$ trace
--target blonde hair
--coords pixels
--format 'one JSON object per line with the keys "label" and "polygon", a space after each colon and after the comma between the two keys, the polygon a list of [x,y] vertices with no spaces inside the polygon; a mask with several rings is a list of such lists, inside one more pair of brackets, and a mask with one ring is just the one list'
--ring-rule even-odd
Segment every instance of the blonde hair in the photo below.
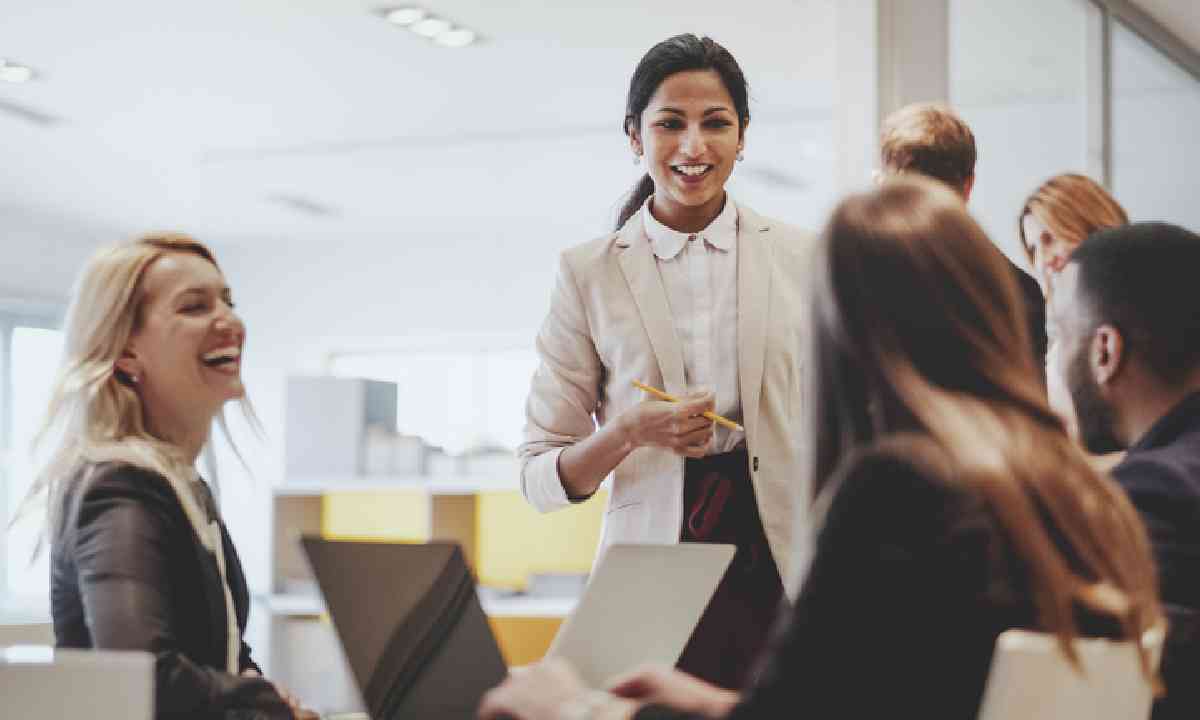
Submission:
{"label": "blonde hair", "polygon": [[885,170],[896,173],[915,173],[940,180],[961,193],[974,173],[976,158],[975,138],[968,125],[946,105],[935,103],[914,103],[906,106],[892,113],[883,121],[881,135],[881,159]]}
{"label": "blonde hair", "polygon": [[[42,496],[47,502],[46,530],[53,539],[62,531],[64,500],[69,490],[82,479],[84,467],[94,463],[119,462],[150,470],[163,476],[171,484],[198,533],[205,525],[188,487],[194,473],[191,461],[175,445],[154,436],[147,429],[141,401],[130,378],[115,366],[140,324],[144,299],[143,278],[148,268],[158,259],[173,252],[197,255],[220,269],[211,251],[198,241],[180,234],[158,234],[101,249],[92,257],[79,276],[67,315],[64,351],[44,422],[33,444],[37,448],[53,433],[58,439],[43,468],[37,474],[17,517],[22,516]],[[244,398],[241,405],[255,431],[259,427],[251,406]],[[217,418],[228,438],[228,430],[222,413]],[[34,554],[40,551],[46,539],[45,532]]]}
{"label": "blonde hair", "polygon": [[1030,239],[1026,238],[1023,221],[1026,216],[1032,214],[1055,236],[1073,246],[1078,246],[1091,234],[1097,230],[1125,225],[1129,222],[1127,214],[1120,204],[1100,185],[1084,175],[1067,173],[1055,176],[1047,180],[1032,193],[1026,201],[1018,217],[1018,231],[1022,249],[1031,264],[1034,260]]}

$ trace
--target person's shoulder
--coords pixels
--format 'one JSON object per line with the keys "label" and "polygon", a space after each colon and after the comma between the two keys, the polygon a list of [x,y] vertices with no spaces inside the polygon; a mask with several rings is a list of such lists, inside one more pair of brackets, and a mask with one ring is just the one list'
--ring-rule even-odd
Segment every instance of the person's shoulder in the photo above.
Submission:
{"label": "person's shoulder", "polygon": [[121,500],[135,501],[163,509],[177,505],[178,501],[167,479],[154,470],[126,462],[110,461],[84,465],[77,480],[84,505]]}
{"label": "person's shoulder", "polygon": [[[954,475],[954,462],[951,454],[930,437],[913,433],[904,433],[888,436],[868,446],[853,451],[839,467],[835,477],[842,491],[849,490],[853,492],[869,491],[874,494],[944,493],[951,491],[951,480]],[[886,483],[875,482],[880,478],[886,478]]]}
{"label": "person's shoulder", "polygon": [[762,215],[747,206],[738,204],[739,220],[742,224],[743,232],[760,233],[770,237],[776,261],[805,266],[811,263],[818,237],[808,230],[795,226],[778,219]]}
{"label": "person's shoulder", "polygon": [[622,232],[612,231],[595,237],[589,240],[570,247],[560,253],[560,269],[565,269],[578,278],[585,278],[596,272],[598,268],[609,266],[622,249],[626,246],[622,239]]}
{"label": "person's shoulder", "polygon": [[178,525],[183,514],[183,509],[168,481],[160,473],[128,462],[118,461],[106,461],[83,464],[72,477],[70,486],[64,494],[62,508],[64,515],[60,530],[66,539],[87,527],[126,528],[166,528]]}
{"label": "person's shoulder", "polygon": [[1154,450],[1132,452],[1111,470],[1111,476],[1130,494],[1147,493],[1190,498],[1194,501],[1200,501],[1200,458],[1183,457],[1174,449],[1168,447]]}
{"label": "person's shoulder", "polygon": [[620,239],[620,233],[606,233],[586,242],[566,248],[558,257],[558,269],[559,283],[568,280],[583,291],[595,278],[611,276],[613,267],[620,250],[618,243]]}
{"label": "person's shoulder", "polygon": [[745,230],[768,233],[780,243],[786,247],[803,247],[815,243],[816,236],[813,232],[770,216],[761,214],[752,208],[744,204],[738,203],[739,222]]}
{"label": "person's shoulder", "polygon": [[[920,548],[925,550],[957,548],[956,552],[978,545],[978,538],[991,538],[995,529],[980,496],[959,479],[960,471],[952,455],[927,436],[894,435],[851,453],[835,472],[832,482],[818,502],[817,514],[821,519],[820,543],[858,549],[876,557],[901,557]],[[879,550],[886,547],[895,550],[886,552]]]}
{"label": "person's shoulder", "polygon": [[[649,241],[644,233],[641,212],[633,214],[621,227],[594,237],[590,240],[568,248],[560,254],[559,276],[571,278],[585,294],[591,285],[609,286],[613,280],[622,274],[622,257],[628,255],[635,246],[644,246],[646,257],[652,257],[649,252]],[[619,286],[625,286],[623,280]],[[635,257],[641,256],[640,251]]]}
{"label": "person's shoulder", "polygon": [[853,514],[870,523],[885,525],[923,525],[965,506],[971,496],[962,483],[955,482],[956,466],[953,456],[930,437],[914,434],[896,434],[851,453],[836,470],[828,491],[829,516]]}

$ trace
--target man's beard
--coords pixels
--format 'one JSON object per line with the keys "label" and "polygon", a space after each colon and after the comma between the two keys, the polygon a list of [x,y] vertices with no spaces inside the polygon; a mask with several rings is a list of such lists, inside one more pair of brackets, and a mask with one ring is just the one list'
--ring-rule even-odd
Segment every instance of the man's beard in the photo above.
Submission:
{"label": "man's beard", "polygon": [[1088,451],[1094,454],[1102,454],[1126,449],[1115,434],[1116,414],[1114,406],[1103,398],[1088,365],[1086,348],[1081,348],[1069,362],[1066,375],[1067,388],[1074,407],[1080,440]]}

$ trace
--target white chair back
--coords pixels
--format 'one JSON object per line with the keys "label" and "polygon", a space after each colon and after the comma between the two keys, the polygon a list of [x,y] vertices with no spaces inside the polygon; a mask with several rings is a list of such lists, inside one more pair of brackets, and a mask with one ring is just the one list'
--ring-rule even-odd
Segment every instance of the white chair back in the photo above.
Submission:
{"label": "white chair back", "polygon": [[154,709],[154,657],[148,652],[132,651],[58,650],[45,646],[14,646],[0,650],[0,695],[5,719],[20,720],[38,718],[88,718],[92,720],[152,720]]}
{"label": "white chair back", "polygon": [[[978,720],[1148,720],[1153,699],[1152,688],[1142,669],[1135,643],[1090,638],[1075,640],[1083,672],[1079,672],[1062,653],[1056,636],[1021,630],[1009,630],[999,635]],[[1151,652],[1152,663],[1157,664],[1161,651],[1163,632],[1156,630],[1147,633],[1143,642]]]}
{"label": "white chair back", "polygon": [[46,645],[51,646],[55,645],[55,637],[52,623],[27,623],[25,624],[0,624],[0,648],[16,645]]}

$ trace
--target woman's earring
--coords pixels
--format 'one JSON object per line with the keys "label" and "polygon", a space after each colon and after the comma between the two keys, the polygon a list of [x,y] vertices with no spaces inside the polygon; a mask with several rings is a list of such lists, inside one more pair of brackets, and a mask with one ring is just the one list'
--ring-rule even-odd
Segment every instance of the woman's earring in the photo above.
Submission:
{"label": "woman's earring", "polygon": [[744,155],[743,151],[739,150],[737,155],[736,157],[737,161],[744,161]]}
{"label": "woman's earring", "polygon": [[641,160],[641,158],[640,154],[635,153],[633,159],[633,163],[635,166],[640,164]]}

